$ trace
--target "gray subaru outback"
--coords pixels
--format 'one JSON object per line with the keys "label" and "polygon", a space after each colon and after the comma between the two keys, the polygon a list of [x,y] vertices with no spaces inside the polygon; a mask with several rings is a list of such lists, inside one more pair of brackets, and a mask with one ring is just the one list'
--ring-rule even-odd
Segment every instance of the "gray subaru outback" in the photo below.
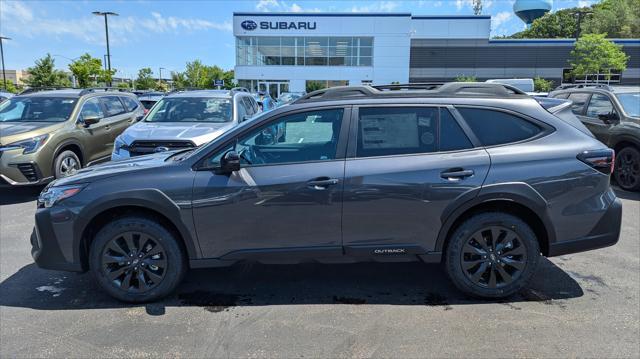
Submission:
{"label": "gray subaru outback", "polygon": [[158,153],[80,170],[76,175],[53,182],[40,194],[31,243],[34,260],[42,268],[72,271],[91,271],[102,288],[117,299],[130,302],[152,301],[172,293],[189,268],[218,267],[245,260],[267,263],[397,261],[443,262],[450,279],[460,290],[475,297],[496,298],[508,296],[525,287],[535,271],[541,256],[555,256],[609,246],[617,243],[621,222],[621,204],[609,185],[615,153],[590,135],[578,121],[565,118],[571,109],[559,100],[541,103],[512,87],[498,84],[449,83],[445,85],[357,87],[334,88],[313,92],[288,105],[246,121],[199,148]]}

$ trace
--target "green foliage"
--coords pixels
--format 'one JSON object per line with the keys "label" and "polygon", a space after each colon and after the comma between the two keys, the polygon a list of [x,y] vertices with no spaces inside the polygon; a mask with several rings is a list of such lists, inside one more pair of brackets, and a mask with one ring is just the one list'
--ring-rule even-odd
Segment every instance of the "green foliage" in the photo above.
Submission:
{"label": "green foliage", "polygon": [[72,62],[69,66],[70,71],[72,72],[76,79],[78,86],[83,88],[93,86],[100,82],[108,82],[116,71],[114,70],[110,73],[103,69],[101,59],[93,58],[89,53],[85,53],[76,60]]}
{"label": "green foliage", "polygon": [[31,87],[47,87],[52,86],[63,87],[70,87],[71,83],[68,78],[67,74],[60,70],[55,70],[55,60],[49,53],[46,56],[35,61],[35,66],[31,67],[27,69],[29,75],[25,80],[26,84]]}
{"label": "green foliage", "polygon": [[135,88],[142,90],[150,90],[156,88],[156,80],[152,77],[153,72],[152,72],[151,68],[146,67],[139,70],[137,79],[135,81]]}
{"label": "green foliage", "polygon": [[537,77],[533,79],[534,85],[534,91],[539,92],[549,92],[553,90],[554,86],[554,82],[540,77]]}
{"label": "green foliage", "polygon": [[116,87],[122,89],[128,89],[130,88],[130,84],[127,82],[121,82],[117,84]]}
{"label": "green foliage", "polygon": [[326,88],[326,81],[317,81],[309,80],[311,81],[306,81],[306,92],[309,93],[318,90]]}
{"label": "green foliage", "polygon": [[622,50],[622,46],[614,43],[606,39],[604,34],[588,34],[581,37],[575,44],[574,48],[571,52],[571,56],[569,62],[573,69],[572,74],[576,77],[583,77],[589,74],[608,73],[612,70],[623,71],[626,69],[627,62],[629,58]]}
{"label": "green foliage", "polygon": [[221,79],[224,81],[223,89],[230,89],[238,85],[233,82],[234,76],[234,71],[226,71],[217,66],[211,66],[205,65],[199,60],[195,60],[186,64],[185,71],[181,73],[171,73],[175,88],[187,88],[185,87],[208,89],[215,88],[214,84],[214,80]]}
{"label": "green foliage", "polygon": [[533,22],[530,28],[509,36],[511,38],[571,38],[575,37],[577,26],[577,17],[575,13],[580,10],[590,10],[591,14],[583,15],[580,34],[587,34],[601,33],[610,38],[640,38],[640,0],[605,0],[586,8],[572,8],[560,10],[553,13],[549,13]]}
{"label": "green foliage", "polygon": [[581,26],[583,33],[600,33],[605,34],[609,38],[636,38],[640,37],[640,0],[605,0],[592,6],[593,10],[593,15],[586,18]]}
{"label": "green foliage", "polygon": [[470,76],[462,75],[458,75],[454,80],[454,81],[459,82],[477,82],[477,80],[476,76]]}
{"label": "green foliage", "polygon": [[154,89],[158,91],[166,92],[169,90],[169,86],[166,82],[162,82],[158,81],[159,82],[156,82]]}
{"label": "green foliage", "polygon": [[4,91],[6,91],[14,94],[19,92],[21,90],[12,82],[13,81],[7,80],[6,85],[7,83],[6,89],[4,86],[4,82],[0,79],[0,88],[1,89]]}

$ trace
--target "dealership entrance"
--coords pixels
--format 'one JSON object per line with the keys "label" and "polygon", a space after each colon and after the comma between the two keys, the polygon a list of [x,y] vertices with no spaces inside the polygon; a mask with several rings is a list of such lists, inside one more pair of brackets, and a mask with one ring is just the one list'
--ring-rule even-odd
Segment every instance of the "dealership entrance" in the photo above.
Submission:
{"label": "dealership entrance", "polygon": [[289,81],[258,81],[258,91],[268,91],[271,97],[275,99],[279,97],[281,93],[289,92]]}

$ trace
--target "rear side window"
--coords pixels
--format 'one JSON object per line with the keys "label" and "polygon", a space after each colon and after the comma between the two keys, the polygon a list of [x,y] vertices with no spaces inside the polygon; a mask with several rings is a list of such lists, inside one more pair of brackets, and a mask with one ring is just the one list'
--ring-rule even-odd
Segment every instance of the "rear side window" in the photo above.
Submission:
{"label": "rear side window", "polygon": [[107,96],[105,97],[101,97],[100,99],[103,103],[105,107],[108,116],[112,116],[120,114],[126,112],[125,107],[117,96]]}
{"label": "rear side window", "polygon": [[471,143],[450,113],[446,109],[442,110],[442,118],[439,119],[439,108],[435,107],[413,108],[360,108],[358,126],[357,157],[366,157],[426,153],[441,151],[459,150],[473,147]]}
{"label": "rear side window", "polygon": [[121,98],[126,107],[128,113],[129,112],[133,111],[138,108],[139,105],[138,104],[135,100],[129,97],[123,97]]}
{"label": "rear side window", "polygon": [[586,93],[573,93],[568,96],[568,99],[572,101],[573,102],[572,109],[573,113],[580,115],[584,114],[584,108],[589,98],[590,94]]}
{"label": "rear side window", "polygon": [[596,118],[600,115],[606,115],[614,113],[613,105],[610,99],[606,95],[600,94],[594,94],[591,98],[590,102],[587,108],[586,116]]}
{"label": "rear side window", "polygon": [[497,145],[521,141],[533,137],[542,132],[542,128],[535,124],[516,116],[504,112],[492,110],[471,108],[457,108],[462,115],[469,126],[484,146],[488,146]]}

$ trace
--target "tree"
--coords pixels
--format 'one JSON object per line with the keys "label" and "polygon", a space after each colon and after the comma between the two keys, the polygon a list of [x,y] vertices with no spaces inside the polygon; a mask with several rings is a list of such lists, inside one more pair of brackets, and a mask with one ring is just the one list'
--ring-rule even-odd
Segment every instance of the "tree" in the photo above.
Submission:
{"label": "tree", "polygon": [[135,87],[138,89],[150,90],[156,88],[156,82],[152,75],[152,69],[147,67],[139,70],[137,79],[135,81]]}
{"label": "tree", "polygon": [[89,53],[85,53],[69,65],[69,68],[76,78],[79,87],[88,87],[97,84],[97,82],[108,82],[105,80],[111,77],[115,70],[112,70],[112,74],[107,74],[105,70],[102,67],[102,61],[97,58],[93,58]]}
{"label": "tree", "polygon": [[55,60],[49,53],[46,56],[35,61],[35,66],[28,68],[29,75],[25,80],[26,84],[31,87],[70,87],[71,85],[67,75],[63,71],[55,69]]}
{"label": "tree", "polygon": [[[19,91],[19,90],[15,84],[11,81],[7,81],[6,84],[7,84],[6,88],[1,88],[5,91],[12,93],[18,93]],[[1,82],[0,84],[2,84]]]}
{"label": "tree", "polygon": [[569,62],[572,67],[572,73],[574,77],[584,77],[590,74],[600,74],[605,73],[610,74],[612,70],[623,72],[625,70],[629,57],[622,50],[622,46],[614,43],[606,39],[604,34],[585,34],[575,44],[570,56]]}
{"label": "tree", "polygon": [[306,93],[310,93],[317,90],[323,89],[327,87],[327,82],[325,81],[319,81],[309,80],[311,81],[306,81]]}
{"label": "tree", "polygon": [[512,38],[575,38],[577,31],[577,12],[589,12],[589,15],[583,15],[580,34],[602,33],[611,38],[640,38],[640,0],[603,0],[602,2],[583,8],[569,8],[550,13],[534,21],[529,29],[508,36]]}
{"label": "tree", "polygon": [[605,0],[592,6],[593,10],[593,14],[585,19],[582,28],[583,33],[603,33],[609,38],[635,38],[640,37],[640,0]]}
{"label": "tree", "polygon": [[554,82],[540,77],[537,77],[533,79],[534,85],[534,91],[539,92],[548,92],[552,91],[554,86]]}
{"label": "tree", "polygon": [[195,60],[186,64],[185,71],[181,73],[177,72],[172,73],[172,79],[176,88],[184,88],[188,87],[197,88],[214,88],[214,80],[222,79],[225,82],[223,88],[230,89],[237,85],[233,82],[234,77],[234,73],[232,70],[226,71],[217,66],[209,66],[204,64],[199,60]]}

